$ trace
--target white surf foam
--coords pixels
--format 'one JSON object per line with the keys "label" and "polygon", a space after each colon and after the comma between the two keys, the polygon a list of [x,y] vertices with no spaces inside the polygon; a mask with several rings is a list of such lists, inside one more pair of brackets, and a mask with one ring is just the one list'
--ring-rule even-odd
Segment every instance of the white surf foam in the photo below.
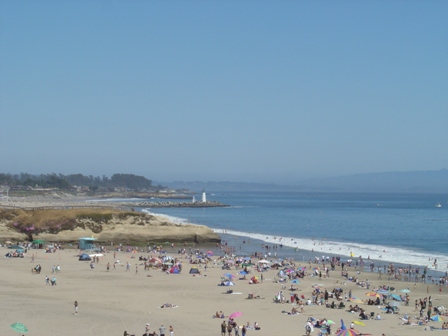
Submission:
{"label": "white surf foam", "polygon": [[[320,257],[330,254],[351,257],[354,259],[362,256],[367,265],[368,256],[372,260],[376,260],[395,263],[415,265],[426,267],[435,270],[443,272],[448,268],[448,255],[438,254],[434,254],[430,255],[409,249],[386,246],[369,244],[363,244],[323,240],[317,240],[292,237],[282,237],[253,233],[219,229],[214,229],[214,232],[219,233],[232,235],[252,238],[273,244],[282,244],[286,246],[314,252]],[[437,270],[433,264],[435,259],[437,259]]]}

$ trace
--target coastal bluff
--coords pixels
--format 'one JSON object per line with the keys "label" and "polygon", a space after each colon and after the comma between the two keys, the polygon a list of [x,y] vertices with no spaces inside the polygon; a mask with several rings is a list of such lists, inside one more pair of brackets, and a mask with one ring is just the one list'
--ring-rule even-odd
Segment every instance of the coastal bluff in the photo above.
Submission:
{"label": "coastal bluff", "polygon": [[106,244],[122,242],[132,244],[162,243],[167,241],[174,242],[216,243],[221,241],[219,235],[209,228],[202,225],[172,223],[163,217],[144,213],[111,209],[83,208],[81,209],[36,209],[32,210],[20,209],[0,209],[0,240],[23,241],[37,239],[53,242],[77,242],[79,238],[87,236],[96,238],[96,242]]}

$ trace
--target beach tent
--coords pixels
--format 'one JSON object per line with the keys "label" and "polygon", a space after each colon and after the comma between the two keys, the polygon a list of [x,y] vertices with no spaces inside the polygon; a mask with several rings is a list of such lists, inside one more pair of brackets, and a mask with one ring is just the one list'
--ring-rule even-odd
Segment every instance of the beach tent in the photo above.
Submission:
{"label": "beach tent", "polygon": [[42,245],[45,244],[45,241],[44,241],[40,239],[36,240],[33,240],[33,242],[31,242],[39,248],[42,248]]}
{"label": "beach tent", "polygon": [[25,251],[23,247],[18,245],[12,245],[7,248],[9,249],[13,249],[17,251],[18,252],[23,252]]}
{"label": "beach tent", "polygon": [[87,254],[84,253],[79,256],[79,261],[87,261],[91,260],[91,257]]}
{"label": "beach tent", "polygon": [[172,267],[169,272],[172,274],[179,274],[180,272],[180,270],[178,266],[176,265]]}
{"label": "beach tent", "polygon": [[200,274],[200,272],[198,268],[196,267],[192,267],[189,272],[189,274]]}

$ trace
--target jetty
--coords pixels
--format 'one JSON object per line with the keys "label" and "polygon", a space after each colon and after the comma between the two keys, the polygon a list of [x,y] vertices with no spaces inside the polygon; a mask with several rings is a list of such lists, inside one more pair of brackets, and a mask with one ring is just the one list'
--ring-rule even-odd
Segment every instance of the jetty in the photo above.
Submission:
{"label": "jetty", "polygon": [[229,205],[214,201],[198,202],[173,202],[169,201],[167,202],[153,201],[155,202],[149,201],[145,201],[141,202],[120,202],[120,206],[129,207],[137,207],[160,208],[199,208],[222,207],[229,207]]}

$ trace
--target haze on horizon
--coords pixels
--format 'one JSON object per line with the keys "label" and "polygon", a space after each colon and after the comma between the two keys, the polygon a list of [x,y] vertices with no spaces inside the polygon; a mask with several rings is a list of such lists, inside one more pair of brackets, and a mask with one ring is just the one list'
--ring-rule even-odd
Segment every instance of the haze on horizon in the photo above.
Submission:
{"label": "haze on horizon", "polygon": [[253,1],[177,2],[65,1],[2,1],[0,5],[0,109],[3,122],[0,132],[0,173],[51,173],[97,175],[131,172],[158,181],[192,180],[211,181],[283,182],[364,173],[448,169],[447,145],[448,141],[448,28],[446,21],[448,1],[392,1],[358,2],[351,1],[325,2],[303,1],[257,2]]}

